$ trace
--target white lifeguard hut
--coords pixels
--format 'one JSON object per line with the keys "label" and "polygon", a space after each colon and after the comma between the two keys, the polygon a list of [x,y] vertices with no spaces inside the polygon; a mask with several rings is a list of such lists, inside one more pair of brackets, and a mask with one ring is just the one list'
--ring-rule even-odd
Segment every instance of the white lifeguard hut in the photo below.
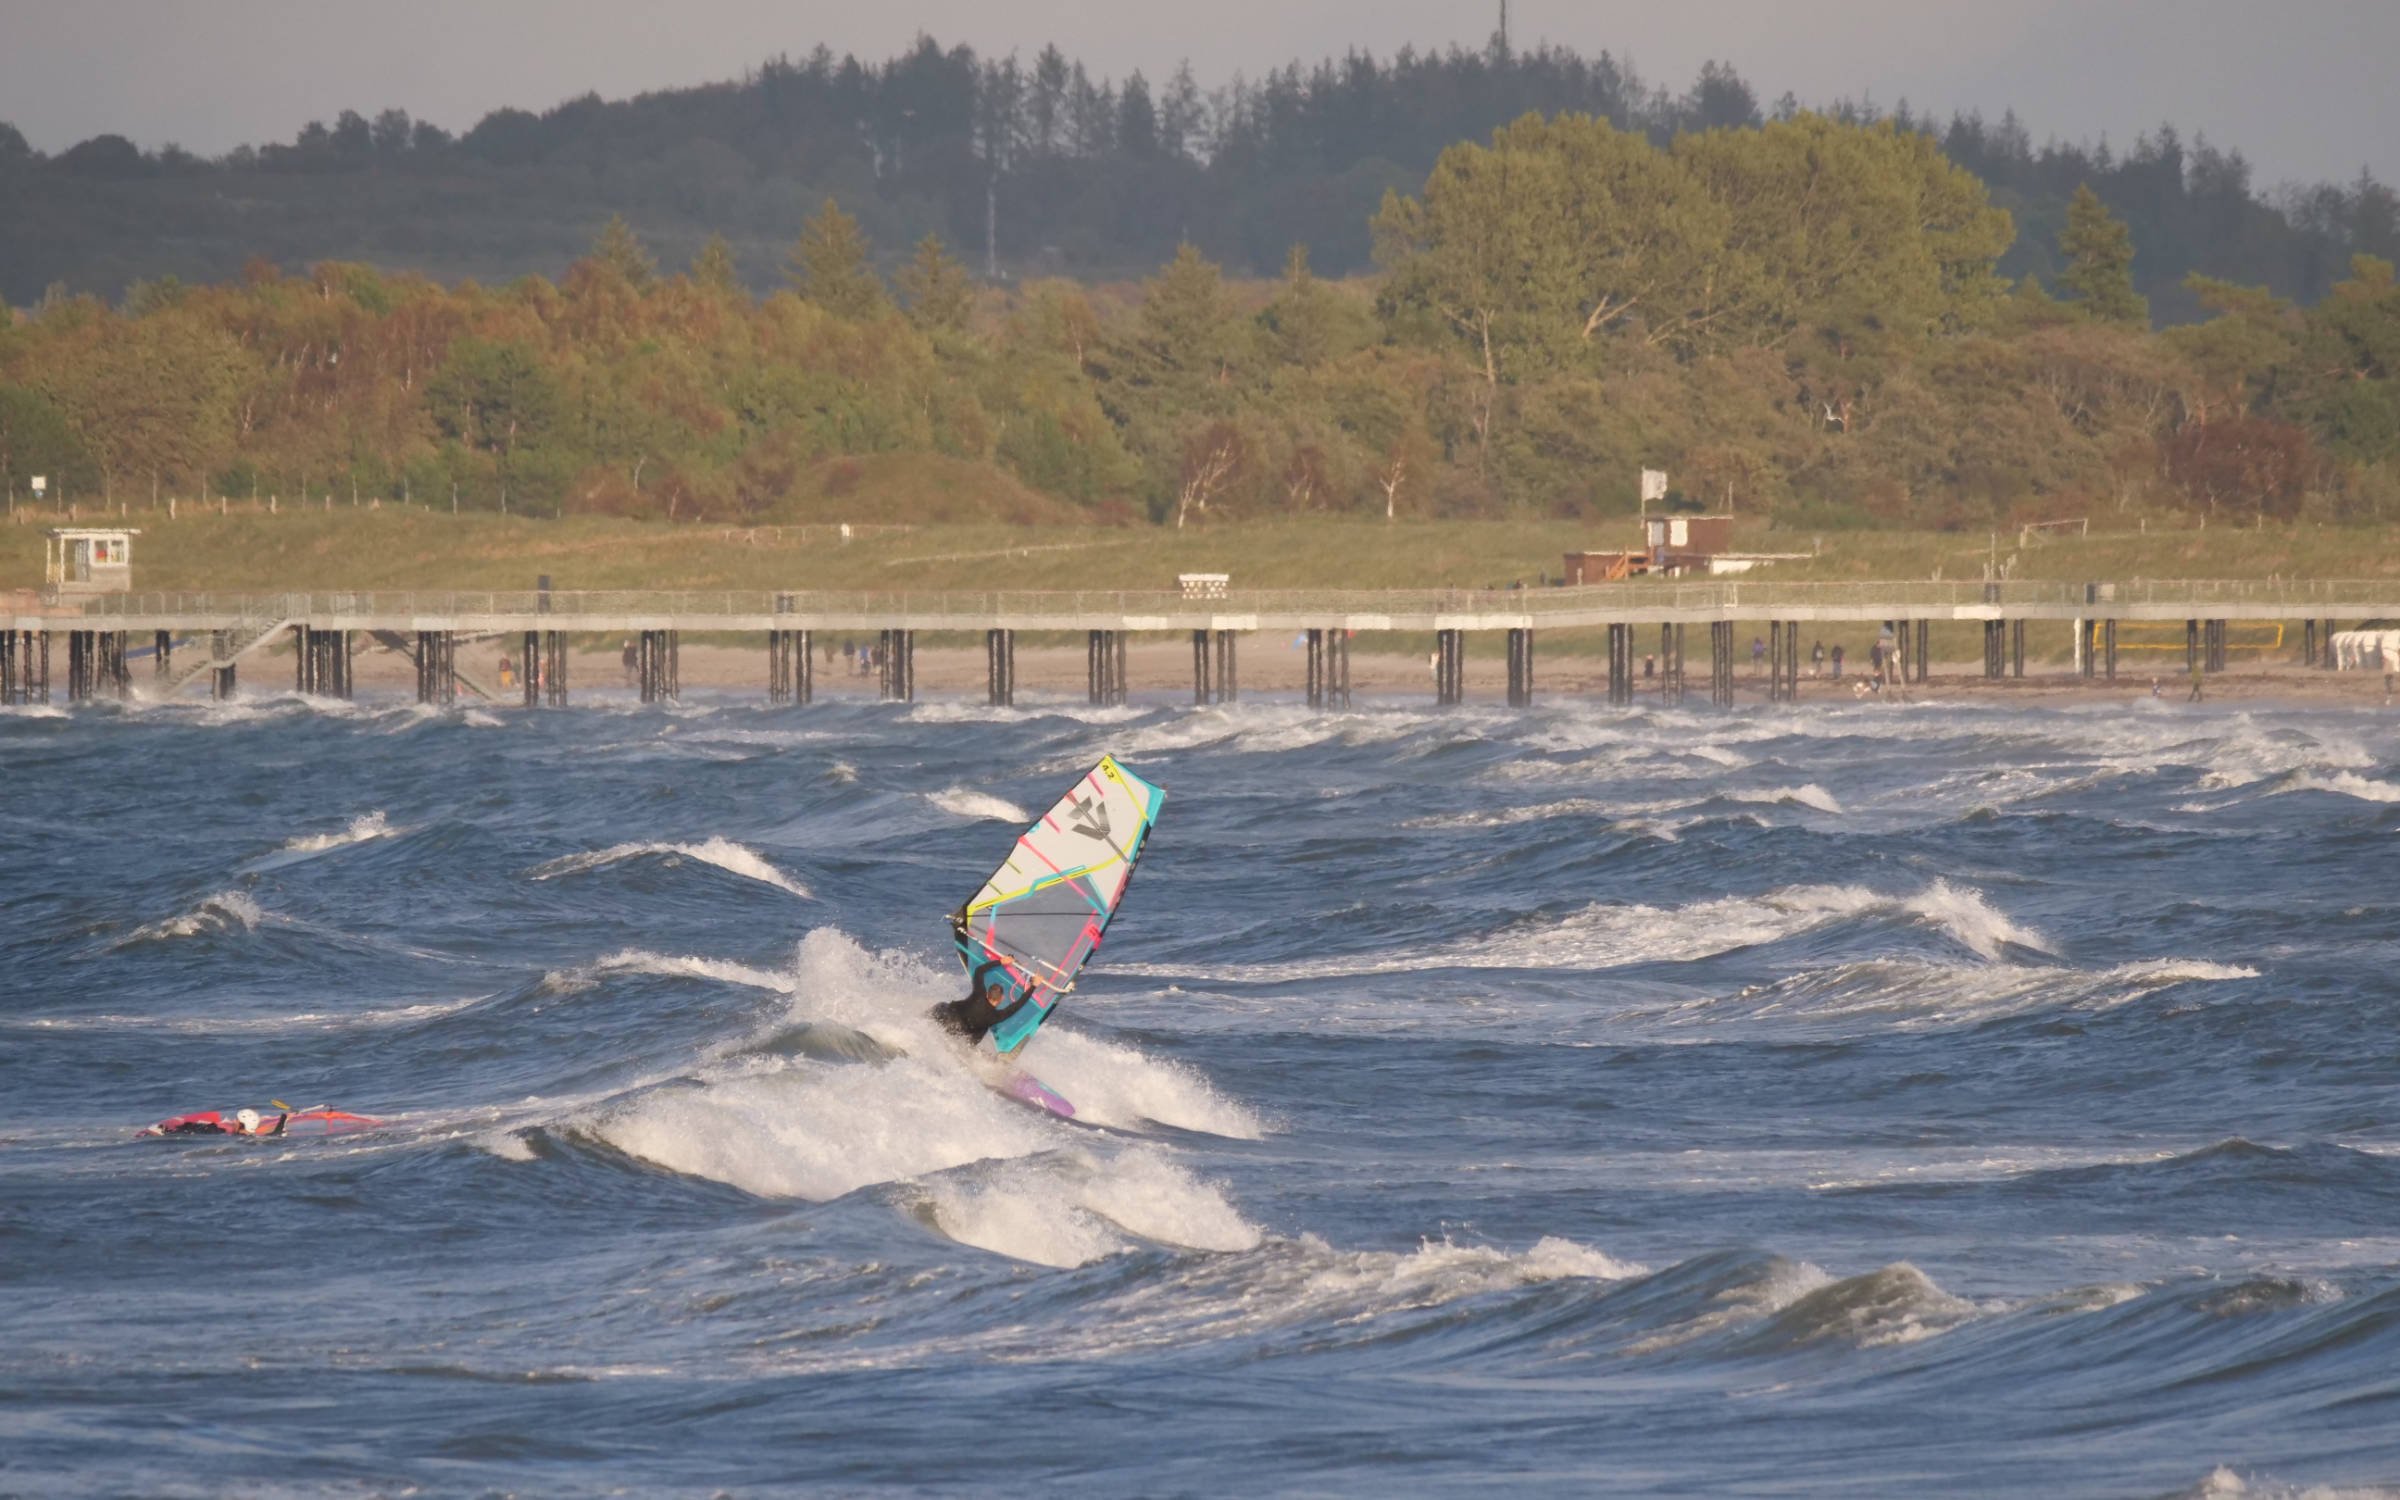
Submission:
{"label": "white lifeguard hut", "polygon": [[45,581],[61,595],[81,595],[129,591],[131,583],[131,538],[139,534],[138,529],[61,527],[48,530]]}

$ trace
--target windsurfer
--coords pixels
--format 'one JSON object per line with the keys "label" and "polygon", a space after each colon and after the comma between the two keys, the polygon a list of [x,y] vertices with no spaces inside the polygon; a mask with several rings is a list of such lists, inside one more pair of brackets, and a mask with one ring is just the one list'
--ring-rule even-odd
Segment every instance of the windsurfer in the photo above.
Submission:
{"label": "windsurfer", "polygon": [[980,1042],[991,1029],[1013,1016],[1029,1002],[1031,996],[1022,996],[1010,1003],[1002,976],[1005,967],[1000,960],[989,960],[977,967],[971,977],[969,993],[961,999],[934,1005],[929,1014],[947,1029],[962,1037],[971,1045]]}
{"label": "windsurfer", "polygon": [[173,1118],[148,1128],[141,1133],[147,1135],[211,1135],[220,1134],[251,1137],[271,1137],[283,1134],[289,1119],[288,1113],[279,1114],[271,1125],[264,1122],[258,1110],[243,1108],[228,1117],[213,1111]]}

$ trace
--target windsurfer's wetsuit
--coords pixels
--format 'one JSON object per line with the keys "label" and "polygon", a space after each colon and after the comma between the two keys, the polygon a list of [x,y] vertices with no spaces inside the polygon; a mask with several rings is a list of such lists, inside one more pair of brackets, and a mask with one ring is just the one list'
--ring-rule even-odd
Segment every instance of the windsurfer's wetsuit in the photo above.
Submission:
{"label": "windsurfer's wetsuit", "polygon": [[989,960],[975,969],[971,978],[969,993],[961,999],[935,1005],[928,1013],[947,1029],[967,1040],[971,1045],[981,1041],[990,1030],[1016,1014],[1030,1002],[1030,995],[1025,995],[1004,1006],[995,1005],[989,997],[991,990],[1006,994],[1002,977],[1006,967],[1000,960]]}

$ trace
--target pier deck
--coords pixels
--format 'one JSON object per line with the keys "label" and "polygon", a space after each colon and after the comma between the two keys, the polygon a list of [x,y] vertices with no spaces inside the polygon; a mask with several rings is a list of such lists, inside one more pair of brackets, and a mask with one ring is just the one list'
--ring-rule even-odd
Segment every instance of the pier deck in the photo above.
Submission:
{"label": "pier deck", "polygon": [[[1982,623],[1986,677],[2025,676],[2027,623],[2072,622],[2078,675],[2117,677],[2120,624],[2183,621],[2189,670],[2210,674],[2226,667],[2229,621],[2301,622],[2307,664],[2334,666],[2334,621],[2400,618],[2400,581],[1919,581],[1791,582],[1666,580],[1510,590],[1232,591],[1204,599],[1166,591],[434,591],[207,593],[17,591],[0,595],[0,704],[50,700],[53,636],[65,636],[68,698],[130,695],[129,639],[151,633],[160,688],[169,696],[206,673],[216,696],[232,694],[239,663],[289,636],[294,646],[297,690],[348,697],[354,637],[401,651],[416,662],[420,702],[450,704],[463,680],[455,648],[460,637],[520,635],[526,705],[564,706],[569,635],[621,635],[644,702],[678,697],[683,634],[759,634],[767,647],[769,701],[802,704],[813,697],[812,640],[818,632],[870,635],[885,697],[913,699],[915,637],[922,632],[985,634],[990,702],[1014,702],[1016,636],[1023,632],[1084,633],[1092,703],[1125,702],[1127,641],[1135,633],[1189,633],[1196,703],[1231,702],[1238,692],[1237,639],[1244,633],[1300,634],[1307,643],[1310,706],[1348,705],[1352,636],[1386,632],[1433,633],[1437,702],[1463,701],[1467,634],[1506,633],[1509,704],[1532,704],[1537,632],[1606,629],[1612,702],[1631,702],[1636,630],[1657,627],[1667,702],[1683,701],[1687,626],[1704,625],[1712,701],[1733,702],[1737,620],[1767,625],[1750,655],[1770,657],[1774,702],[1797,697],[1803,625],[1879,624],[1874,675],[1925,681],[1933,623]],[[202,645],[178,672],[169,663],[177,636]]]}
{"label": "pier deck", "polygon": [[822,591],[409,591],[270,593],[122,593],[53,600],[32,590],[0,595],[0,629],[31,631],[241,630],[281,621],[320,630],[499,632],[535,630],[634,633],[647,630],[742,633],[778,630],[1069,631],[1155,632],[1331,629],[1381,631],[1546,629],[1773,620],[1812,622],[2053,620],[2291,620],[2400,616],[2400,581],[1856,582],[1805,583],[1715,580],[1502,590],[1312,591],[1230,590],[1224,597],[1193,601],[1172,591],[844,592]]}

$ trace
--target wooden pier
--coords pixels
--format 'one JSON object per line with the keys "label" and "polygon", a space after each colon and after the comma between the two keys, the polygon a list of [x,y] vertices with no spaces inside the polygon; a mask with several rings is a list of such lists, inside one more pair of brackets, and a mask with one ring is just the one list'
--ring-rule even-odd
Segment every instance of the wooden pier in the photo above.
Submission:
{"label": "wooden pier", "polygon": [[1190,638],[1196,704],[1237,701],[1239,637],[1255,633],[1307,640],[1307,702],[1314,707],[1346,707],[1353,636],[1432,636],[1434,698],[1444,705],[1465,700],[1468,635],[1504,635],[1507,703],[1523,708],[1535,702],[1535,640],[1541,631],[1606,630],[1609,701],[1630,704],[1637,686],[1637,638],[1657,629],[1657,691],[1668,704],[1684,701],[1687,626],[1706,625],[1711,701],[1727,706],[1735,696],[1739,621],[1765,628],[1751,654],[1776,703],[1797,697],[1803,625],[1871,624],[1888,643],[1887,680],[1924,682],[1933,623],[1980,623],[1986,678],[2024,677],[2026,625],[2049,621],[2070,627],[2076,675],[2115,680],[2120,622],[2182,622],[2187,672],[2225,669],[2229,620],[2298,624],[2306,665],[2332,667],[2335,621],[2400,617],[2400,582],[1882,582],[1808,583],[1707,580],[1508,590],[1238,591],[1198,600],[1173,592],[526,591],[226,594],[22,591],[0,594],[0,705],[50,701],[54,637],[63,637],[69,701],[133,694],[126,643],[143,635],[156,652],[149,696],[168,696],[206,679],[214,696],[231,695],[244,662],[276,644],[292,644],[299,692],[349,697],[352,651],[372,640],[413,660],[419,701],[444,706],[458,699],[460,637],[520,639],[526,707],[566,705],[569,634],[621,636],[630,643],[628,669],[644,703],[677,699],[683,634],[748,635],[761,640],[765,695],[777,705],[812,702],[811,643],[825,632],[871,636],[882,697],[914,701],[916,636],[927,631],[984,638],[990,703],[1014,703],[1016,638],[1032,631],[1086,638],[1088,701],[1099,706],[1126,701],[1128,641],[1136,635]]}

